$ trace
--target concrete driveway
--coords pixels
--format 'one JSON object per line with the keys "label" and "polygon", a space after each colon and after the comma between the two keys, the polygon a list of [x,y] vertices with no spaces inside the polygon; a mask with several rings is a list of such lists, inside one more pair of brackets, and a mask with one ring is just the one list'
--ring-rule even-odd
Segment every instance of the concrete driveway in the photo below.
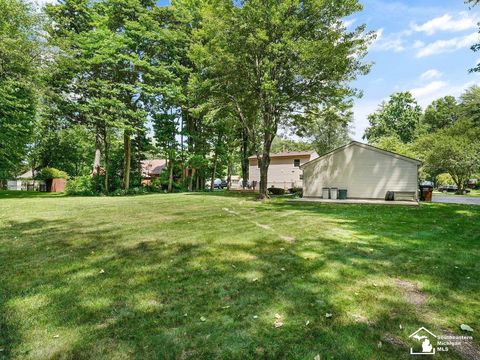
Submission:
{"label": "concrete driveway", "polygon": [[435,193],[432,197],[432,202],[441,203],[452,203],[457,204],[476,205],[480,205],[480,197],[470,197],[466,196],[450,195],[435,195]]}

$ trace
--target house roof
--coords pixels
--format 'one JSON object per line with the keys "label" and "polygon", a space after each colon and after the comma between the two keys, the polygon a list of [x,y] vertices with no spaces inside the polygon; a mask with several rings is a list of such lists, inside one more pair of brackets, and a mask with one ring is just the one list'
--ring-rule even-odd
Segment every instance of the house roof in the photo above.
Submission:
{"label": "house roof", "polygon": [[[311,155],[316,152],[313,150],[309,151],[283,152],[278,153],[274,153],[270,154],[270,158],[290,157],[300,157],[311,156]],[[257,158],[256,155],[253,155],[248,158],[250,159],[255,159]]]}
{"label": "house roof", "polygon": [[322,155],[308,162],[301,165],[300,168],[302,169],[322,159],[327,156],[332,154],[343,150],[347,148],[355,145],[363,148],[371,150],[400,159],[420,165],[421,165],[423,161],[402,155],[389,151],[378,148],[374,146],[362,143],[355,141],[351,141],[350,143],[333,150]]}
{"label": "house roof", "polygon": [[16,177],[19,179],[32,179],[33,177],[33,172],[31,169],[26,172]]}
{"label": "house roof", "polygon": [[159,175],[161,171],[162,171],[166,164],[166,160],[162,159],[154,159],[150,160],[142,160],[141,162],[142,172],[142,176],[144,176]]}

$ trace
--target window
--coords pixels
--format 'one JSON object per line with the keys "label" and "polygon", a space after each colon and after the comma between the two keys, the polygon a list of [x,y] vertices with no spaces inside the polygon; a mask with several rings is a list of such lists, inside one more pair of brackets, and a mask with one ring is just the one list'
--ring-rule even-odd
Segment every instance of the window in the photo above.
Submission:
{"label": "window", "polygon": [[300,174],[299,176],[300,180],[303,180],[303,174]]}
{"label": "window", "polygon": [[294,159],[294,167],[300,167],[300,159]]}

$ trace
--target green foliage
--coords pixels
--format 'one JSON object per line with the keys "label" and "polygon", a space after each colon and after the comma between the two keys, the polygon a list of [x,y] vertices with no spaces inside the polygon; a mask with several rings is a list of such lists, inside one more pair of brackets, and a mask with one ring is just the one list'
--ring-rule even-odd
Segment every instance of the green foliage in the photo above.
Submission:
{"label": "green foliage", "polygon": [[117,189],[110,194],[113,196],[120,196],[139,195],[143,195],[147,194],[151,192],[147,187],[131,187],[133,188],[125,189]]}
{"label": "green foliage", "polygon": [[273,140],[271,149],[272,153],[288,152],[299,151],[307,151],[314,150],[314,145],[311,143],[300,141],[279,137],[275,137],[275,139]]}
{"label": "green foliage", "polygon": [[289,193],[293,194],[295,198],[296,197],[300,197],[299,198],[303,197],[303,188],[298,187],[294,187],[294,188],[289,189]]}
{"label": "green foliage", "polygon": [[398,137],[403,143],[407,143],[411,142],[415,139],[422,114],[421,108],[413,97],[409,92],[394,93],[387,102],[383,102],[376,111],[368,116],[370,125],[366,130],[363,138],[372,143],[383,137],[392,136]]}
{"label": "green foliage", "polygon": [[383,137],[375,140],[372,145],[377,147],[381,149],[396,153],[402,155],[413,158],[418,158],[418,155],[415,150],[412,144],[406,144],[401,141],[397,136],[386,136],[388,137]]}
{"label": "green foliage", "polygon": [[283,188],[279,188],[271,187],[269,189],[268,187],[268,192],[273,195],[283,195],[285,194],[285,190]]}
{"label": "green foliage", "polygon": [[440,172],[446,172],[451,175],[460,192],[463,192],[465,182],[470,178],[472,174],[480,168],[480,135],[478,129],[475,128],[470,121],[459,121],[453,126],[437,132],[422,139],[419,144],[423,149],[423,155],[427,169]]}
{"label": "green foliage", "polygon": [[49,167],[45,167],[39,171],[36,177],[39,179],[45,180],[56,179],[68,179],[69,177],[67,173],[61,170],[54,168]]}
{"label": "green foliage", "polygon": [[326,106],[320,109],[309,110],[305,119],[302,125],[296,124],[297,129],[297,134],[301,136],[306,136],[313,144],[317,153],[321,155],[346,144],[351,140],[350,135],[350,128],[353,122],[353,113],[351,110],[352,102],[341,102],[335,105]]}
{"label": "green foliage", "polygon": [[422,122],[426,127],[426,132],[432,132],[451,126],[459,119],[461,110],[454,96],[448,96],[441,98],[434,101],[426,108],[422,121]]}
{"label": "green foliage", "polygon": [[36,85],[37,81],[37,69],[39,54],[38,37],[36,31],[36,20],[28,3],[22,0],[0,0],[0,180],[14,176],[26,154],[27,146],[30,140],[35,119],[37,103]]}
{"label": "green foliage", "polygon": [[[349,33],[342,24],[342,19],[362,9],[358,1],[340,0],[335,2],[310,0],[301,2],[252,0],[243,2],[241,7],[231,2],[217,2],[205,5],[201,13],[203,17],[201,27],[194,34],[197,40],[192,47],[190,57],[200,70],[202,84],[209,89],[210,99],[217,109],[228,106],[234,111],[253,144],[257,153],[265,154],[261,158],[267,159],[274,138],[278,129],[286,120],[296,116],[295,123],[300,125],[303,121],[298,108],[320,108],[358,94],[355,90],[347,86],[350,81],[369,71],[369,66],[360,62],[367,50],[367,45],[374,37],[373,33],[365,34],[365,25]],[[261,181],[260,196],[266,195],[266,182]],[[269,166],[266,162],[259,167],[262,174],[266,174]]]}
{"label": "green foliage", "polygon": [[437,184],[440,185],[454,185],[455,183],[455,182],[450,174],[446,173],[442,173],[437,176]]}
{"label": "green foliage", "polygon": [[90,175],[86,175],[82,176],[78,176],[72,179],[67,182],[65,191],[67,195],[71,195],[86,196],[98,195],[97,186],[95,179]]}
{"label": "green foliage", "polygon": [[475,85],[468,89],[462,94],[460,98],[461,102],[461,111],[463,116],[468,119],[472,120],[474,124],[478,127],[480,127],[480,87]]}

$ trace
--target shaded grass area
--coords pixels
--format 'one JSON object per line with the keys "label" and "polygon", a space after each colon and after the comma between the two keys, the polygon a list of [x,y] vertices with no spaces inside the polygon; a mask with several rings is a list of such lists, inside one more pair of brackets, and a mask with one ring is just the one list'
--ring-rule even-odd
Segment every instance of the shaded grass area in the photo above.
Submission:
{"label": "shaded grass area", "polygon": [[7,199],[29,198],[43,198],[60,197],[64,196],[64,193],[49,193],[45,192],[29,191],[6,191],[0,190],[0,200]]}
{"label": "shaded grass area", "polygon": [[[462,205],[430,204],[418,208],[351,205],[290,204],[281,199],[259,204],[249,196],[220,193],[209,194],[181,194],[118,198],[37,198],[1,199],[0,204],[0,350],[0,358],[27,359],[219,359],[280,358],[313,359],[318,353],[325,359],[410,359],[408,335],[423,325],[438,335],[445,332],[458,334],[461,322],[479,329],[480,293],[479,239],[480,209]],[[399,281],[413,285],[426,301],[413,303]],[[461,359],[456,352],[441,354],[444,359]],[[284,325],[275,329],[276,314]]]}

